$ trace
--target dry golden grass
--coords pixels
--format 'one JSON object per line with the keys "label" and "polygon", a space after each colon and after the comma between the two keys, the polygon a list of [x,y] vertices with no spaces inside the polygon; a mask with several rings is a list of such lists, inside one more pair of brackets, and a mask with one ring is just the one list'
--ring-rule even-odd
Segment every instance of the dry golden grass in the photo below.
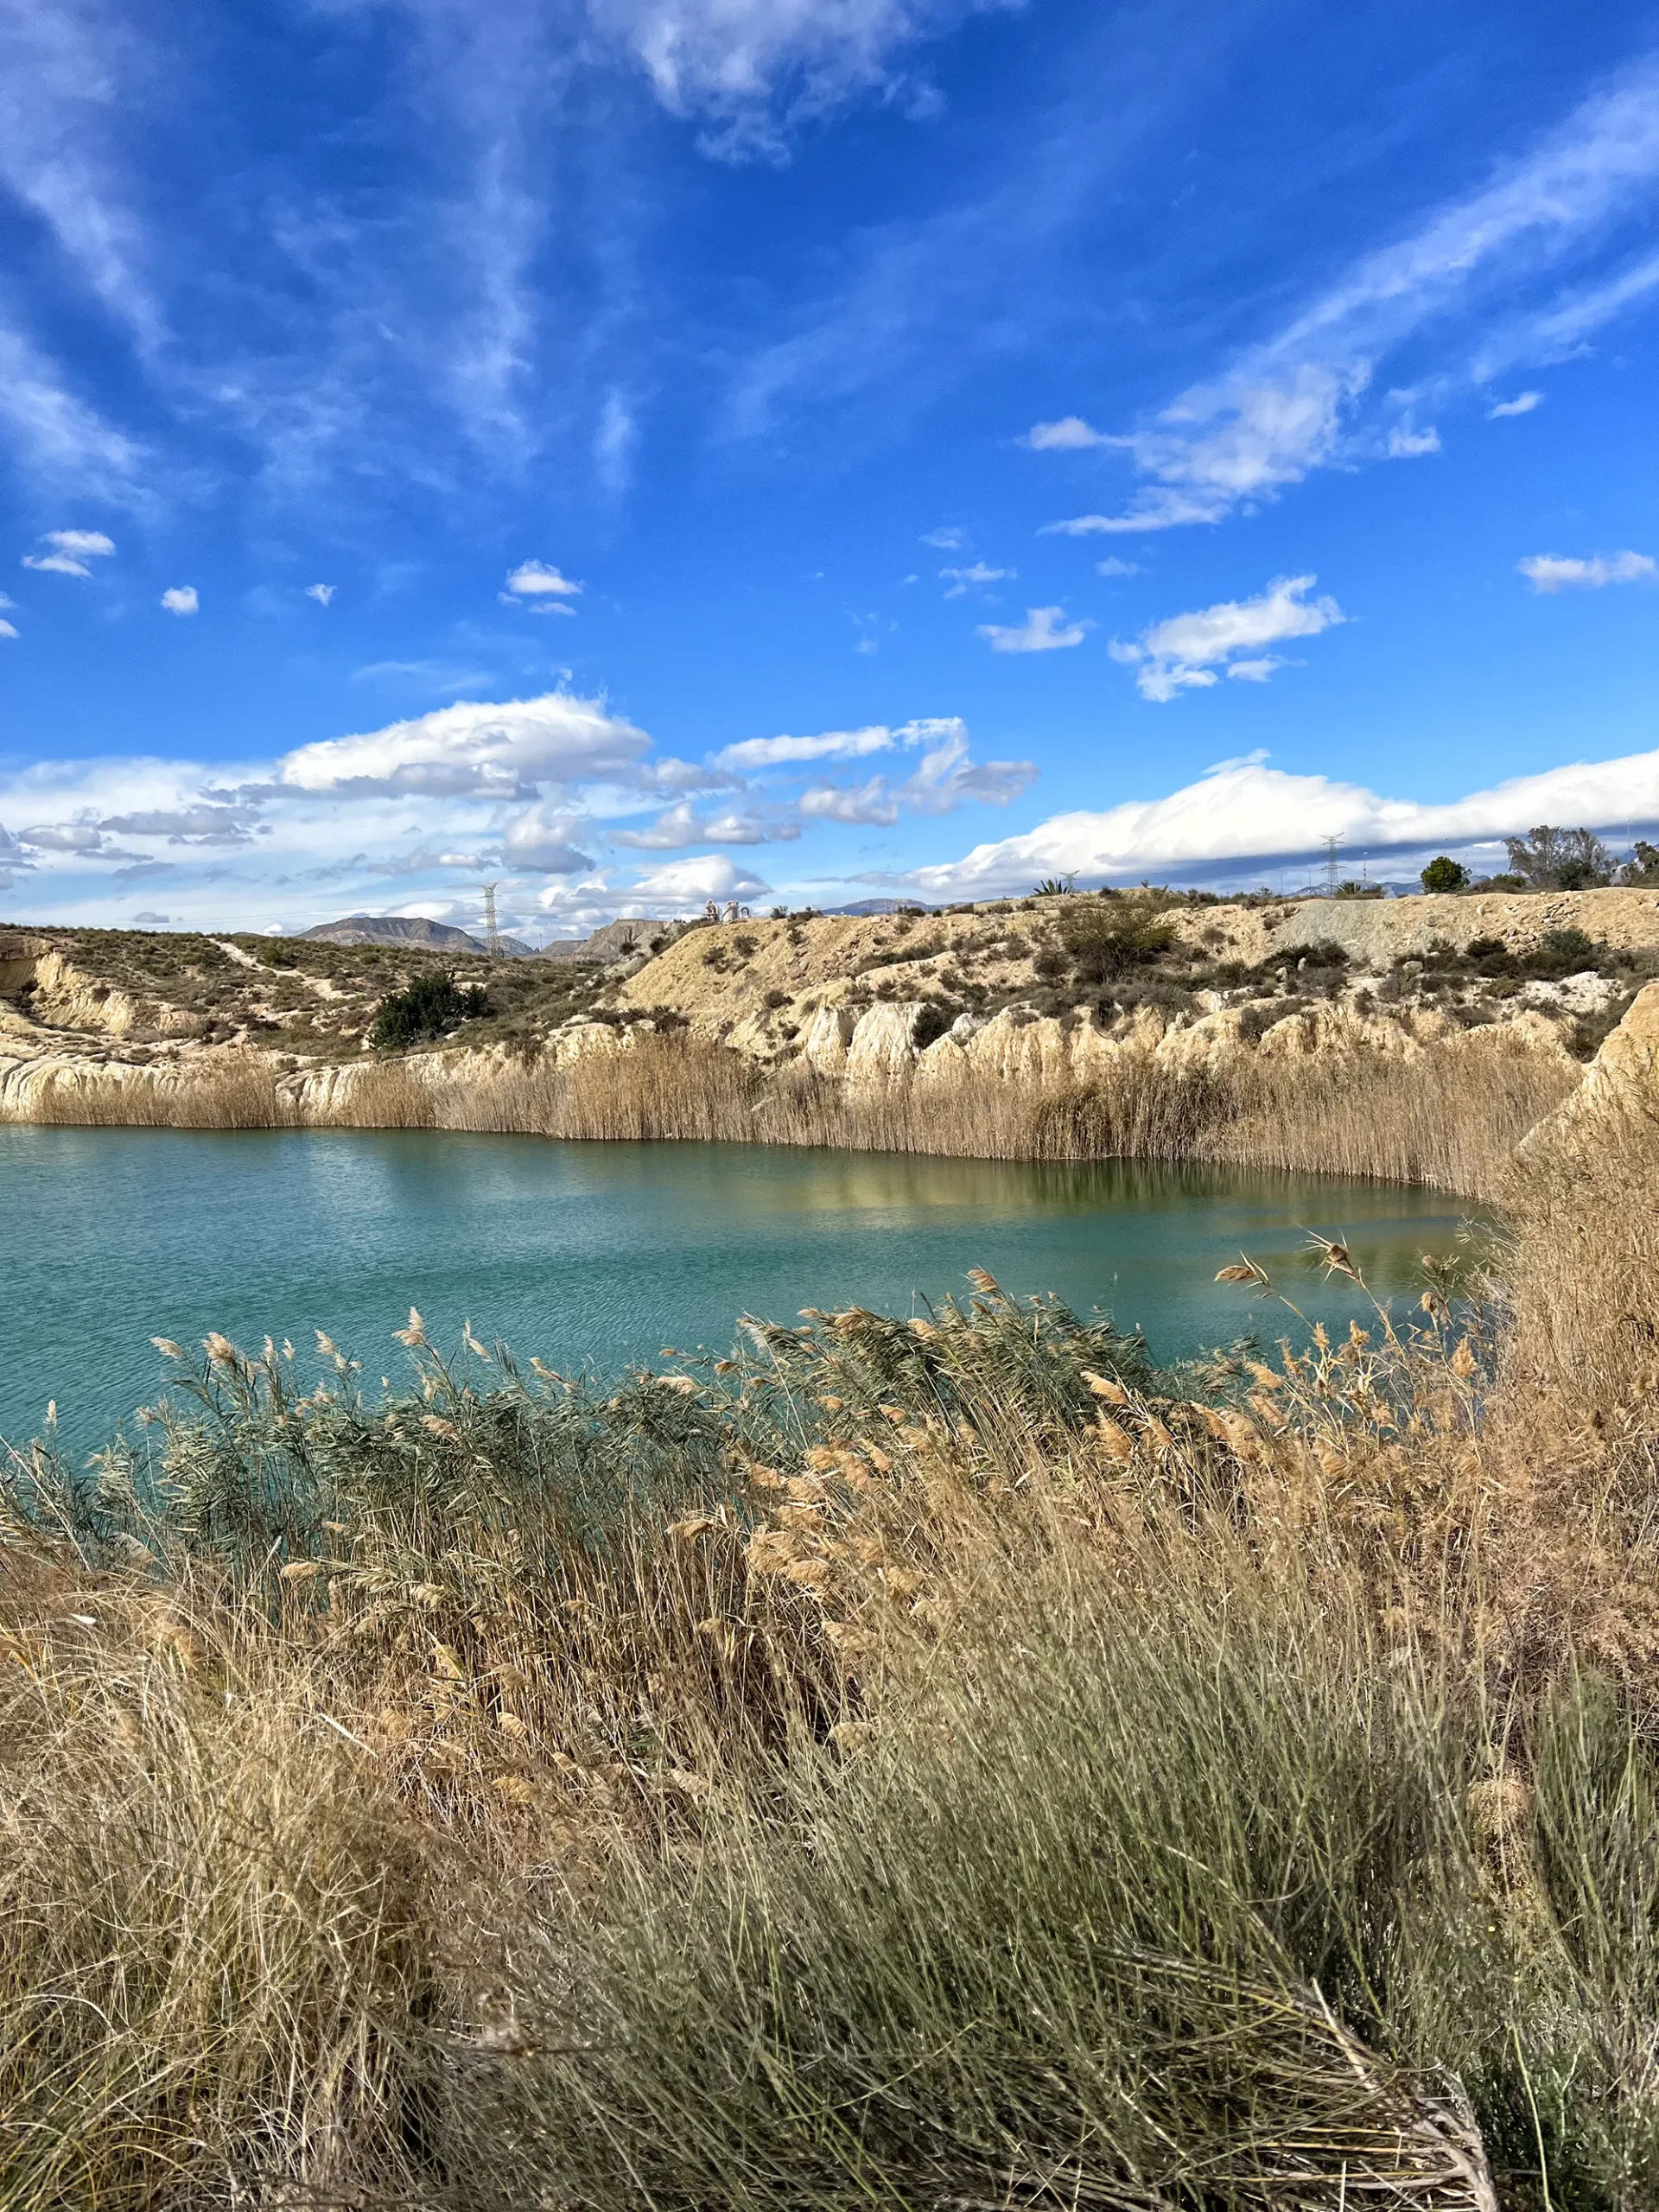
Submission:
{"label": "dry golden grass", "polygon": [[[1120,1338],[1007,1300],[985,1276],[965,1306],[908,1324],[855,1311],[755,1332],[754,1354],[719,1374],[631,1377],[607,1400],[474,1354],[449,1367],[410,1328],[422,1386],[390,1408],[363,1406],[342,1358],[325,1396],[292,1397],[283,1362],[211,1341],[199,1373],[211,1414],[168,1431],[151,1492],[112,1459],[95,1487],[41,1461],[12,1469],[0,1535],[0,2192],[9,2205],[171,2212],[244,2202],[818,2212],[946,2202],[1036,2211],[1209,2202],[1244,2212],[1409,2202],[1438,2212],[1643,2212],[1659,2191],[1659,1416],[1656,1415],[1657,1124],[1628,1114],[1517,1172],[1501,1297],[1463,1298],[1437,1267],[1418,1310],[1332,1342],[1305,1334],[1247,1269],[1240,1320],[1294,1338],[1270,1357],[1159,1376]],[[664,1135],[697,1064],[665,1046],[521,1096],[514,1110],[588,1134]],[[1436,1094],[1420,1071],[1391,1125],[1367,1077],[1327,1105],[1324,1143],[1398,1141],[1397,1160],[1491,1163],[1429,1123]],[[1130,1096],[1043,1103],[1048,1144],[1175,1137]],[[855,1102],[807,1087],[780,1104],[798,1141]],[[921,1135],[891,1094],[859,1105],[864,1139]],[[1211,1096],[1166,1090],[1196,1130],[1227,1129]],[[1522,1085],[1489,1106],[1488,1143],[1535,1103]],[[721,1116],[753,1107],[751,1074],[728,1061],[722,1101]]]}
{"label": "dry golden grass", "polygon": [[112,1126],[434,1128],[590,1141],[719,1141],[1056,1162],[1116,1157],[1197,1160],[1422,1183],[1483,1198],[1494,1194],[1520,1137],[1567,1096],[1577,1077],[1558,1061],[1499,1040],[1440,1046],[1408,1058],[1377,1052],[1275,1057],[1241,1052],[1212,1069],[1128,1055],[1090,1084],[1011,1081],[965,1066],[954,1075],[900,1073],[889,1084],[849,1084],[797,1064],[766,1070],[721,1047],[672,1034],[639,1036],[625,1050],[592,1054],[563,1068],[542,1059],[456,1068],[441,1059],[353,1063],[312,1077],[308,1091],[251,1061],[188,1081],[165,1075],[41,1091],[36,1118]]}

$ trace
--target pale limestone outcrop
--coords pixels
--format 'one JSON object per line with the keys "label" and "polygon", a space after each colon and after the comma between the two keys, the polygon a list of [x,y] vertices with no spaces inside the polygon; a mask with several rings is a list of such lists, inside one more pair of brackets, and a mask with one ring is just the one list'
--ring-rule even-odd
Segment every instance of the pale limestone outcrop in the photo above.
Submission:
{"label": "pale limestone outcrop", "polygon": [[[1642,988],[1618,1026],[1605,1038],[1576,1093],[1522,1141],[1521,1155],[1535,1159],[1557,1154],[1570,1158],[1587,1153],[1597,1145],[1599,1131],[1624,1120],[1659,1127],[1659,981]],[[1648,1203],[1659,1205],[1659,1189],[1648,1194]]]}
{"label": "pale limestone outcrop", "polygon": [[844,1072],[849,1081],[857,1084],[890,1081],[896,1074],[912,1065],[917,1058],[916,1033],[924,1010],[920,1003],[881,1002],[867,1008],[858,1016],[847,1046]]}
{"label": "pale limestone outcrop", "polygon": [[798,1043],[800,1056],[817,1071],[831,1076],[845,1073],[849,1047],[857,1025],[855,1012],[842,1004],[820,1005],[804,1021]]}
{"label": "pale limestone outcrop", "polygon": [[570,1066],[582,1060],[608,1056],[632,1046],[635,1034],[632,1028],[620,1028],[606,1023],[578,1021],[554,1033],[547,1045],[556,1066]]}

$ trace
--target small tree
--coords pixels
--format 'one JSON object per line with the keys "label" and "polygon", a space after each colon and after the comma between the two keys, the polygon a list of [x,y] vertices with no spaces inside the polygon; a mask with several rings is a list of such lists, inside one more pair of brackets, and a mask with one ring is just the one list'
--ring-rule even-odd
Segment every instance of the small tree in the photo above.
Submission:
{"label": "small tree", "polygon": [[1618,871],[1618,881],[1623,885],[1645,887],[1659,886],[1659,847],[1646,840],[1637,838],[1635,842],[1633,851]]}
{"label": "small tree", "polygon": [[422,976],[404,991],[388,995],[379,1005],[370,1038],[378,1049],[396,1051],[439,1037],[461,1021],[480,1017],[490,1011],[486,993],[478,988],[458,988],[451,976],[433,972]]}
{"label": "small tree", "polygon": [[1522,878],[1529,890],[1579,890],[1605,886],[1611,879],[1612,856],[1603,841],[1586,828],[1561,829],[1540,824],[1525,837],[1505,838],[1510,872]]}
{"label": "small tree", "polygon": [[1470,880],[1468,869],[1446,855],[1433,858],[1420,874],[1424,892],[1430,893],[1452,893],[1466,889]]}

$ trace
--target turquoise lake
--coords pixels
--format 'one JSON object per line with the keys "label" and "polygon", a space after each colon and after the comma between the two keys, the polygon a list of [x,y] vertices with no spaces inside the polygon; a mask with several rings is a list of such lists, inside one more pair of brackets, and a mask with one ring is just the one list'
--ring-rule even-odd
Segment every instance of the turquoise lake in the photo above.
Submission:
{"label": "turquoise lake", "polygon": [[267,1333],[308,1347],[321,1328],[361,1360],[371,1388],[408,1371],[392,1333],[418,1306],[436,1344],[454,1344],[462,1323],[561,1369],[609,1372],[674,1348],[728,1350],[744,1313],[792,1323],[802,1307],[855,1303],[906,1315],[962,1288],[969,1267],[985,1266],[1011,1292],[1054,1292],[1079,1311],[1103,1308],[1170,1359],[1256,1331],[1267,1343],[1294,1325],[1283,1310],[1211,1279],[1243,1250],[1270,1265],[1306,1310],[1336,1322],[1361,1309],[1351,1293],[1320,1286],[1302,1256],[1308,1230],[1344,1234],[1379,1293],[1414,1298],[1417,1255],[1447,1249],[1464,1219],[1456,1200],[1376,1183],[1125,1162],[1059,1166],[701,1144],[581,1144],[429,1132],[190,1133],[0,1127],[0,1438],[32,1435],[54,1399],[66,1445],[88,1450],[162,1387],[164,1366],[148,1340],[157,1334],[194,1344],[212,1328],[253,1346]]}

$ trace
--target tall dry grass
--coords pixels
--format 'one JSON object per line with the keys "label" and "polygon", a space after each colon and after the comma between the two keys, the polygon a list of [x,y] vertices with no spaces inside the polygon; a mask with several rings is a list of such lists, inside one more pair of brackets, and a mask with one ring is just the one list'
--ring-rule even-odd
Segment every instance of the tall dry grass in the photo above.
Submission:
{"label": "tall dry grass", "polygon": [[[1359,2203],[1458,2212],[1645,2212],[1659,2196],[1659,1420],[1644,1357],[1659,1316],[1647,1194],[1659,1161],[1651,1125],[1611,1118],[1577,1170],[1531,1161],[1500,1295],[1435,1261],[1417,1306],[1331,1340],[1294,1326],[1277,1354],[1159,1374],[1134,1340],[976,1280],[971,1298],[909,1323],[855,1310],[753,1328],[744,1356],[594,1389],[475,1345],[441,1359],[411,1320],[412,1389],[372,1402],[344,1353],[302,1395],[286,1357],[210,1340],[148,1461],[114,1452],[85,1471],[28,1454],[4,1483],[5,1668],[0,1674],[0,2190],[8,2203],[156,2211],[250,2201],[794,2212],[875,2205],[1166,2212],[1345,2212]],[[1266,1336],[1297,1287],[1242,1267],[1237,1294]]]}
{"label": "tall dry grass", "polygon": [[42,1090],[36,1118],[115,1126],[431,1128],[590,1141],[719,1141],[1055,1162],[1119,1157],[1213,1162],[1417,1182],[1485,1198],[1495,1192],[1517,1140],[1571,1092],[1573,1071],[1542,1054],[1497,1042],[1441,1046],[1409,1058],[1375,1052],[1275,1058],[1242,1051],[1210,1068],[1128,1054],[1090,1083],[1007,1080],[964,1065],[954,1074],[899,1072],[888,1083],[849,1083],[798,1064],[765,1069],[722,1047],[669,1033],[560,1067],[543,1060],[457,1071],[442,1059],[359,1063],[310,1078],[278,1077],[251,1063],[186,1082],[159,1072],[138,1080]]}

